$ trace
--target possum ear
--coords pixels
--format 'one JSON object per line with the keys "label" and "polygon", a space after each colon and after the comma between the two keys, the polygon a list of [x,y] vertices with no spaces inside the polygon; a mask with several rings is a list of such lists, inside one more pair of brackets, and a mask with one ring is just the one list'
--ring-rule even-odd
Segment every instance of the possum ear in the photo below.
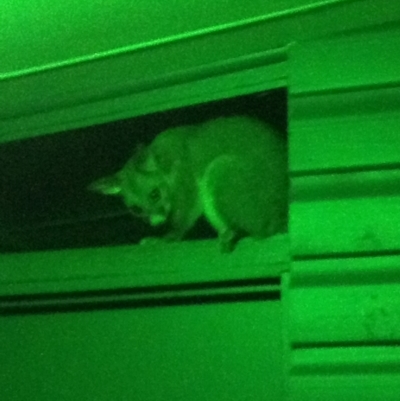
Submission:
{"label": "possum ear", "polygon": [[119,195],[121,192],[121,184],[119,176],[116,174],[108,176],[99,179],[91,183],[87,188],[88,190],[106,195]]}

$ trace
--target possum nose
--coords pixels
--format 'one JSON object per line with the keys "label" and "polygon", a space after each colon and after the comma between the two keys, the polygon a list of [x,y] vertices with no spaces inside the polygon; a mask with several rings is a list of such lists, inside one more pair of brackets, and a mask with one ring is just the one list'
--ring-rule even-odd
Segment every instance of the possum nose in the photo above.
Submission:
{"label": "possum nose", "polygon": [[161,214],[153,214],[149,217],[150,223],[153,226],[157,226],[165,223],[166,221],[166,216]]}

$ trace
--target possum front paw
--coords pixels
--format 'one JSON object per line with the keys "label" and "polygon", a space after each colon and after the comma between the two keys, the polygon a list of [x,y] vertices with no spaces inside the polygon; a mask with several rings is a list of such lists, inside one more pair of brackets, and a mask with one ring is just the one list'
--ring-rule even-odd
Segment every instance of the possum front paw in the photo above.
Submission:
{"label": "possum front paw", "polygon": [[219,243],[220,245],[220,249],[222,253],[231,253],[234,249],[237,243],[239,238],[233,230],[226,229],[218,234]]}
{"label": "possum front paw", "polygon": [[167,242],[165,240],[165,239],[158,237],[144,237],[146,238],[142,238],[139,243],[141,245],[155,245]]}
{"label": "possum front paw", "polygon": [[182,239],[182,235],[175,232],[171,232],[161,237],[146,237],[142,239],[141,238],[140,245],[151,245],[162,244],[181,241]]}

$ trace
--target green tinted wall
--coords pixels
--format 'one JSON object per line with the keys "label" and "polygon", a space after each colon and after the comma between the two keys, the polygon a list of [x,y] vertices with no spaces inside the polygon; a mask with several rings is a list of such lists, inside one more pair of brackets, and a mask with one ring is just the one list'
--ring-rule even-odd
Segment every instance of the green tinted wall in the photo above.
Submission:
{"label": "green tinted wall", "polygon": [[281,308],[279,302],[252,302],[244,303],[203,305],[66,313],[46,315],[11,316],[0,318],[0,384],[2,401],[30,400],[34,401],[109,400],[133,400],[148,401],[183,400],[200,401],[281,400],[283,392],[282,350],[281,337]]}

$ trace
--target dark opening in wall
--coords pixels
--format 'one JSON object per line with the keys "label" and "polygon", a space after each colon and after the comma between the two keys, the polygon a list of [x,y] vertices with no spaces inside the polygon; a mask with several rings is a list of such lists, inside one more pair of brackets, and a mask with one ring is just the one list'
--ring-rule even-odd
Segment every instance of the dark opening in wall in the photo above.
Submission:
{"label": "dark opening in wall", "polygon": [[[0,252],[21,252],[42,250],[104,246],[137,243],[143,236],[154,236],[162,234],[163,228],[158,229],[150,228],[142,221],[131,216],[119,198],[101,196],[87,190],[87,185],[97,178],[115,172],[122,167],[132,154],[137,143],[148,143],[159,133],[167,128],[188,124],[195,124],[221,116],[242,115],[254,116],[270,123],[285,135],[287,131],[287,92],[284,88],[269,91],[142,116],[120,121],[8,143],[0,145],[0,169],[2,173],[0,180]],[[188,239],[212,238],[216,236],[215,232],[202,218],[188,235]]]}

